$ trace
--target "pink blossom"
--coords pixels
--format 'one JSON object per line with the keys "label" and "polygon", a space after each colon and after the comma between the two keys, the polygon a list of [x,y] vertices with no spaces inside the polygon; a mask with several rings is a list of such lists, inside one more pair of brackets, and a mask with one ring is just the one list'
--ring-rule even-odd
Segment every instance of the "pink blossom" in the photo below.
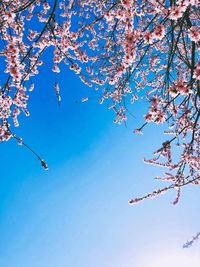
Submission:
{"label": "pink blossom", "polygon": [[15,13],[9,10],[10,11],[5,11],[5,12],[2,17],[3,17],[4,20],[8,23],[12,23],[14,20],[16,15],[15,14]]}
{"label": "pink blossom", "polygon": [[144,37],[144,39],[145,43],[152,44],[153,42],[153,38],[154,38],[153,34],[149,31],[146,31]]}
{"label": "pink blossom", "polygon": [[153,32],[153,37],[158,40],[162,40],[164,38],[166,30],[165,32],[165,28],[164,25],[160,25],[162,24],[158,25],[157,25]]}
{"label": "pink blossom", "polygon": [[200,32],[198,28],[194,26],[192,26],[189,30],[189,36],[191,40],[195,42],[199,42],[200,40]]}
{"label": "pink blossom", "polygon": [[181,7],[179,6],[174,6],[176,7],[172,7],[169,9],[170,13],[169,18],[172,20],[177,20],[182,17],[183,13],[183,11]]}
{"label": "pink blossom", "polygon": [[197,64],[194,71],[193,78],[195,78],[195,79],[200,81],[200,63],[198,64]]}
{"label": "pink blossom", "polygon": [[188,88],[190,87],[188,86],[182,81],[178,80],[175,84],[175,87],[178,93],[180,93],[182,95],[187,95],[192,91]]}

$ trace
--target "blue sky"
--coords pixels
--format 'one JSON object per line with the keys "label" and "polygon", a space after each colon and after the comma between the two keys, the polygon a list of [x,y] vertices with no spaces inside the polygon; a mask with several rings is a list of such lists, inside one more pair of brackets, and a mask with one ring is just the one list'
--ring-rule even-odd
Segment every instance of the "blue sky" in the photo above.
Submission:
{"label": "blue sky", "polygon": [[29,107],[31,114],[30,118],[20,117],[21,126],[17,131],[20,136],[48,162],[49,171],[44,171],[35,157],[23,147],[19,146],[13,141],[1,144],[0,211],[0,267],[109,267],[116,267],[199,266],[200,258],[200,246],[198,242],[190,249],[182,250],[182,243],[196,231],[200,231],[199,196],[200,191],[198,187],[189,187],[183,191],[181,202],[176,207],[170,204],[176,196],[174,192],[132,207],[128,205],[128,200],[135,196],[142,195],[162,185],[152,179],[160,170],[143,163],[142,158],[150,155],[162,142],[161,131],[159,127],[148,127],[143,136],[132,135],[132,130],[142,124],[143,105],[138,102],[133,108],[134,118],[130,118],[127,128],[113,124],[113,114],[103,106],[98,105],[98,101],[95,97],[87,103],[79,103],[82,97],[95,95],[91,88],[87,88],[71,72],[63,70],[59,78],[62,100],[61,106],[58,107],[53,88],[55,77],[48,69],[43,69],[36,83],[36,90],[32,92]]}

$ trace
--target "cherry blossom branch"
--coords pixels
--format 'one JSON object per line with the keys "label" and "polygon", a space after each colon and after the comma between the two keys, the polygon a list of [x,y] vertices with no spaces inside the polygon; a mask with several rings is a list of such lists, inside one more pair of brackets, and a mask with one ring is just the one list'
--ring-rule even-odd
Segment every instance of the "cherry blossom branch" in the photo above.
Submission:
{"label": "cherry blossom branch", "polygon": [[27,148],[30,152],[34,154],[40,162],[42,166],[45,170],[48,170],[48,166],[46,162],[39,156],[37,152],[35,152],[32,148],[22,141],[22,138],[17,137],[15,134],[12,134],[12,137],[17,140],[19,145],[22,145]]}

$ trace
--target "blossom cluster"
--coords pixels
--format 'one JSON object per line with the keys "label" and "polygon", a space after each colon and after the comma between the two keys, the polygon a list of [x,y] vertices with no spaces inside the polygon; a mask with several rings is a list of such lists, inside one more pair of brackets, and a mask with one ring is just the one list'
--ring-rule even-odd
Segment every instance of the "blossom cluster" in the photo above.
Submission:
{"label": "blossom cluster", "polygon": [[[180,193],[180,188],[187,184],[199,184],[200,160],[199,120],[200,116],[200,66],[199,61],[200,29],[198,0],[159,1],[155,0],[148,1],[126,0],[37,0],[2,0],[0,4],[0,26],[1,34],[0,55],[2,59],[2,83],[0,89],[0,141],[6,141],[15,136],[14,132],[19,123],[19,114],[29,115],[28,106],[30,99],[30,92],[34,89],[35,78],[40,74],[40,70],[45,62],[44,52],[49,49],[50,53],[53,49],[52,60],[52,71],[59,76],[62,64],[67,65],[85,84],[101,92],[100,103],[109,102],[109,107],[115,114],[114,123],[122,123],[127,121],[127,104],[129,100],[134,103],[141,95],[145,95],[149,105],[149,110],[144,116],[145,124],[135,131],[140,133],[148,123],[165,124],[170,127],[164,134],[171,135],[154,154],[154,158],[149,160],[145,159],[145,162],[168,168],[167,174],[160,179],[171,181],[174,186],[168,187],[177,189],[177,198],[173,203],[177,203]],[[59,105],[61,100],[59,85],[56,81],[54,88]],[[176,147],[179,154],[178,161],[173,158],[172,147]],[[164,191],[159,191],[147,197],[158,195]]]}

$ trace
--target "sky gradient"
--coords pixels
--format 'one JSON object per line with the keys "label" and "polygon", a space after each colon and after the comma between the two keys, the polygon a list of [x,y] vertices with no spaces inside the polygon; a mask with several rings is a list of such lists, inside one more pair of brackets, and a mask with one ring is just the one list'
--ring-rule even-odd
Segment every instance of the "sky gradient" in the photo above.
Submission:
{"label": "sky gradient", "polygon": [[[18,146],[14,140],[1,144],[0,211],[0,267],[135,267],[186,266],[199,267],[200,259],[200,245],[197,241],[191,249],[182,249],[182,244],[196,231],[200,231],[199,220],[199,188],[190,186],[184,190],[180,203],[176,206],[169,204],[175,199],[175,192],[142,203],[136,206],[128,206],[128,199],[142,195],[163,185],[153,179],[160,171],[159,169],[142,163],[143,156],[151,156],[151,152],[158,148],[164,138],[160,136],[161,128],[149,126],[145,131],[143,136],[133,135],[132,130],[142,124],[142,113],[146,108],[138,101],[131,111],[135,117],[130,117],[127,128],[112,123],[114,118],[112,112],[107,110],[106,106],[98,106],[98,99],[92,89],[85,87],[74,74],[64,69],[59,78],[62,99],[61,106],[58,107],[53,87],[56,77],[50,74],[47,67],[41,71],[40,77],[37,81],[35,90],[31,94],[31,100],[29,104],[30,118],[20,117],[21,126],[16,130],[19,136],[48,162],[49,171],[44,171],[35,157],[24,147]],[[88,103],[81,103],[80,99],[86,96],[92,97]]]}

